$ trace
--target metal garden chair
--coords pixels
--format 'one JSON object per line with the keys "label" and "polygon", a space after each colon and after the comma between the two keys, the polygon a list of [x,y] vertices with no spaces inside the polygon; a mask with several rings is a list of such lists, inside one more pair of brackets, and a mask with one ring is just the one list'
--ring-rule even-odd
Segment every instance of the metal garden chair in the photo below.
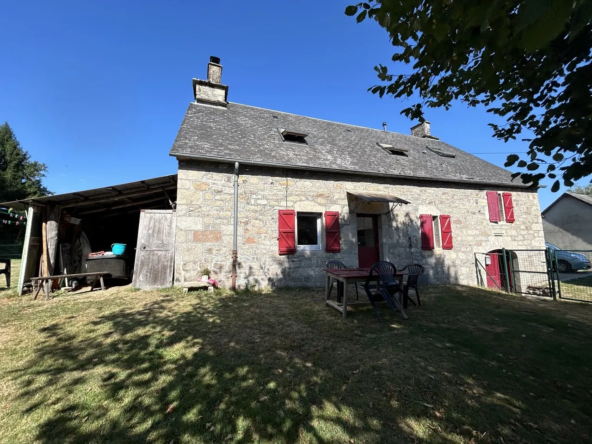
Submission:
{"label": "metal garden chair", "polygon": [[[395,278],[396,270],[395,265],[389,262],[382,261],[376,263],[371,266],[364,288],[372,306],[374,311],[381,323],[382,321],[377,310],[375,296],[380,295],[394,311],[399,310],[404,319],[409,319],[397,295],[398,293],[402,294],[404,299],[408,297],[404,289],[400,286]],[[380,279],[377,292],[373,294],[372,281],[369,279],[374,275],[378,275]]]}
{"label": "metal garden chair", "polygon": [[[331,269],[342,269],[348,267],[344,263],[338,260],[331,260],[326,263],[326,268]],[[341,299],[341,295],[343,294],[343,283],[337,280],[337,297],[338,303]],[[354,284],[356,292],[356,300],[357,298],[359,301],[358,286],[355,282]],[[329,291],[329,298],[333,287],[334,281],[332,278],[331,281]]]}
{"label": "metal garden chair", "polygon": [[415,302],[410,296],[409,299],[415,306],[421,305],[420,300],[420,295],[418,289],[418,280],[420,275],[424,274],[425,270],[423,266],[418,264],[413,264],[405,266],[401,271],[407,270],[408,274],[408,278],[404,285],[404,289],[409,295],[409,289],[413,288],[416,296],[417,302]]}

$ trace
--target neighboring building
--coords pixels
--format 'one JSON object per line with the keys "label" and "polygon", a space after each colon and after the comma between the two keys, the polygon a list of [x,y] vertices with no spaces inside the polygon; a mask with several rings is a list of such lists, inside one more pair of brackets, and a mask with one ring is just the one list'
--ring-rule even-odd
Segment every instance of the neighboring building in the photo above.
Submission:
{"label": "neighboring building", "polygon": [[210,268],[222,285],[229,286],[232,266],[235,162],[238,162],[238,286],[320,286],[324,284],[323,267],[328,260],[339,259],[349,266],[368,266],[376,260],[388,260],[400,267],[412,262],[424,264],[431,283],[476,284],[475,255],[501,249],[543,249],[544,239],[537,190],[512,179],[509,172],[432,137],[428,121],[414,127],[409,135],[349,125],[228,102],[228,86],[221,84],[222,66],[213,58],[208,67],[208,80],[193,80],[195,102],[190,104],[170,153],[179,160],[175,257],[175,284],[198,280],[203,268]]}
{"label": "neighboring building", "polygon": [[546,241],[562,249],[571,250],[592,250],[592,197],[586,195],[569,192],[563,194],[542,212],[543,222],[543,227]]}

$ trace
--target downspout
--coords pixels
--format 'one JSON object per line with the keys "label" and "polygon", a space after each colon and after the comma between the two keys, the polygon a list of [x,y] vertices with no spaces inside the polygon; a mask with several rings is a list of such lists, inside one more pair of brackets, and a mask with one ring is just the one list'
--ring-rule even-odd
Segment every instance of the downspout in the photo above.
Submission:
{"label": "downspout", "polygon": [[238,256],[237,247],[238,214],[238,189],[239,167],[239,163],[235,161],[234,180],[234,210],[233,233],[233,239],[232,262],[231,287],[234,292],[236,289],[237,265]]}

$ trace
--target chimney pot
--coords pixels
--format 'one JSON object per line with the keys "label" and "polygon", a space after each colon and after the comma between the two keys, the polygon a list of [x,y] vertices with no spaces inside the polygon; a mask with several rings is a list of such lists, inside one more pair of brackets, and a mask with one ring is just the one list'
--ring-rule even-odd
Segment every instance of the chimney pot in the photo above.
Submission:
{"label": "chimney pot", "polygon": [[426,137],[431,138],[430,126],[430,122],[426,121],[424,121],[416,125],[411,128],[411,134],[416,137],[420,137],[424,138]]}
{"label": "chimney pot", "polygon": [[222,75],[222,67],[220,64],[220,58],[211,55],[210,59],[210,63],[208,64],[207,75],[207,80],[212,83],[220,84]]}

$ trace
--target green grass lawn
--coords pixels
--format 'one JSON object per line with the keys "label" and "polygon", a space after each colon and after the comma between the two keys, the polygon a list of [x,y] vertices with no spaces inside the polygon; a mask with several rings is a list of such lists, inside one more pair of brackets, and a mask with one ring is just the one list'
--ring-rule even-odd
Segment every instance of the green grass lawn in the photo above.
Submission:
{"label": "green grass lawn", "polygon": [[148,292],[114,289],[54,297],[50,302],[0,294],[0,443],[57,443],[332,442],[417,442],[571,443],[592,441],[592,306],[538,301],[468,287],[436,286],[424,288],[421,308],[410,308],[408,322],[382,308],[385,325],[378,322],[371,309],[357,309],[344,321],[337,312],[324,306],[322,290],[286,290],[269,293],[182,293],[176,290]]}
{"label": "green grass lawn", "polygon": [[592,302],[592,275],[586,275],[582,277],[561,282],[561,293],[562,297],[567,298],[576,299],[576,300]]}

